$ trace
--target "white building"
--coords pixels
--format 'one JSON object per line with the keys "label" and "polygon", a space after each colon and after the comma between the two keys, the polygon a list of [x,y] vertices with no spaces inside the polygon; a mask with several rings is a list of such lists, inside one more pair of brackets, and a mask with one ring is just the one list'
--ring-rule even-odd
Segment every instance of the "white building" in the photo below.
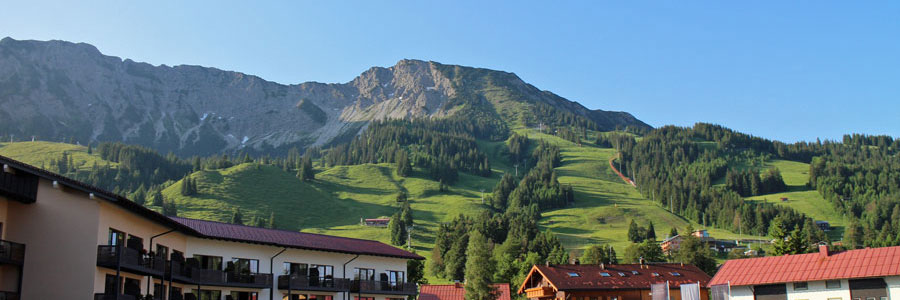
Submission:
{"label": "white building", "polygon": [[871,248],[838,252],[830,252],[828,246],[822,245],[817,253],[729,260],[723,264],[710,283],[712,300],[900,300],[900,247]]}
{"label": "white building", "polygon": [[272,299],[380,300],[403,299],[416,293],[416,285],[407,282],[406,266],[409,259],[424,259],[418,255],[375,241],[261,228],[182,218],[164,216],[119,196],[49,172],[0,156],[3,169],[0,173],[0,299],[117,299],[132,300],[144,295],[153,295],[153,299],[249,300]]}

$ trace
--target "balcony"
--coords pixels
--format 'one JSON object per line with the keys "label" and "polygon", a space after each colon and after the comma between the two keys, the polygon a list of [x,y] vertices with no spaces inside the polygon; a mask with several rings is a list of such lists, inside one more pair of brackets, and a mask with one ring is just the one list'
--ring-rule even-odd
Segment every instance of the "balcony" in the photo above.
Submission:
{"label": "balcony", "polygon": [[[25,249],[25,245],[18,243],[2,240],[0,240],[0,264],[22,265],[24,261]],[[0,298],[2,300],[5,298]]]}
{"label": "balcony", "polygon": [[160,278],[164,275],[166,268],[165,263],[165,259],[161,257],[154,258],[143,254],[138,250],[126,247],[118,247],[121,254],[121,258],[117,257],[117,246],[102,245],[98,246],[97,259],[97,265],[101,267],[116,269],[118,265],[124,271],[142,275],[155,276]]}
{"label": "balcony", "polygon": [[134,300],[138,299],[136,297],[131,295],[127,295],[101,294],[100,295],[99,293],[94,295],[94,300]]}
{"label": "balcony", "polygon": [[213,270],[193,268],[190,271],[190,280],[193,284],[217,286],[256,288],[262,289],[271,287],[273,281],[271,274],[247,272],[229,272],[218,270]]}
{"label": "balcony", "polygon": [[0,300],[18,300],[20,299],[18,294],[17,293],[7,292],[0,291]]}
{"label": "balcony", "polygon": [[374,294],[406,295],[415,295],[417,292],[417,287],[415,283],[395,282],[386,281],[364,280],[352,280],[351,285],[351,292],[359,293]]}
{"label": "balcony", "polygon": [[530,299],[535,298],[551,298],[555,296],[555,294],[552,287],[537,287],[524,290],[526,291],[526,297]]}
{"label": "balcony", "polygon": [[311,277],[300,275],[282,275],[278,277],[278,289],[287,290],[314,291],[336,292],[349,291],[350,287],[350,279],[323,277]]}

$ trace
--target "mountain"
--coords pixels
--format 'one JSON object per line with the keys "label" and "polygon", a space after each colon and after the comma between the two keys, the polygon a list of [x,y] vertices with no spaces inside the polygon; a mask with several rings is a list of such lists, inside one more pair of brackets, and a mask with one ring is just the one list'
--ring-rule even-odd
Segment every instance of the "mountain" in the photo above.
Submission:
{"label": "mountain", "polygon": [[601,130],[626,127],[644,130],[651,127],[627,113],[592,110],[547,91],[543,91],[523,81],[513,73],[415,60],[402,60],[390,68],[374,67],[347,83],[333,84],[310,82],[293,85],[284,85],[242,73],[197,66],[158,66],[105,55],[89,44],[58,41],[23,41],[5,38],[0,43],[0,134],[26,139],[33,135],[42,140],[68,140],[84,144],[101,141],[118,141],[150,147],[162,153],[172,152],[181,156],[200,155],[246,151],[264,153],[295,147],[321,146],[358,133],[371,121],[388,118],[439,118],[465,116],[498,120],[510,126],[573,125]]}

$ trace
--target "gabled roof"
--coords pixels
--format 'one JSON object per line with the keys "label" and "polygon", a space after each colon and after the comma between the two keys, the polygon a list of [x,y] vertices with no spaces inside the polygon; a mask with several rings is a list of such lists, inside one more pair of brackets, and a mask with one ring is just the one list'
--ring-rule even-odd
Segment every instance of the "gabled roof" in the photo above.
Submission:
{"label": "gabled roof", "polygon": [[710,284],[716,285],[729,283],[733,286],[753,285],[826,280],[894,276],[900,275],[900,245],[895,247],[871,248],[828,253],[828,256],[821,252],[805,254],[729,260],[722,265]]}
{"label": "gabled roof", "polygon": [[[465,289],[463,284],[455,285],[457,284],[450,284],[448,285],[424,285],[420,286],[420,290],[418,298],[420,300],[465,300]],[[496,300],[509,300],[511,299],[509,283],[501,283],[499,284],[494,284],[495,288],[500,292],[499,296]]]}
{"label": "gabled roof", "polygon": [[136,203],[124,197],[94,186],[45,170],[30,165],[4,156],[0,156],[0,164],[6,164],[15,169],[16,173],[21,172],[52,181],[56,181],[63,186],[86,193],[93,193],[95,198],[103,199],[126,210],[157,223],[177,230],[188,235],[199,237],[304,249],[354,254],[403,258],[410,259],[424,259],[424,257],[377,241],[356,239],[272,229],[268,229],[239,225],[175,217],[170,218]]}
{"label": "gabled roof", "polygon": [[[615,264],[602,266],[598,265],[535,265],[526,278],[525,283],[537,272],[549,281],[551,285],[559,291],[586,290],[642,289],[649,289],[651,284],[669,281],[670,287],[675,288],[683,284],[700,282],[701,286],[706,287],[711,279],[709,275],[693,265],[670,263],[653,263],[644,265],[638,264]],[[525,289],[524,283],[518,292],[522,293]]]}
{"label": "gabled roof", "polygon": [[200,233],[204,238],[218,239],[230,241],[256,243],[260,244],[302,249],[366,255],[393,257],[411,259],[425,259],[422,256],[376,241],[307,233],[283,230],[254,227],[217,222],[176,217],[169,217],[173,220]]}

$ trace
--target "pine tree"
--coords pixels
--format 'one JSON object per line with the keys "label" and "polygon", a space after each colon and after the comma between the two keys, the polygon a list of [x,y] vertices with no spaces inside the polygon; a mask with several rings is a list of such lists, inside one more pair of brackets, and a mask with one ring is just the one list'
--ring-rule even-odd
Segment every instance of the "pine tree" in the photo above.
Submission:
{"label": "pine tree", "polygon": [[482,235],[479,231],[476,230],[470,233],[470,238],[466,253],[467,261],[465,267],[465,300],[492,300],[498,298],[497,291],[492,284],[494,269],[494,264],[491,259],[492,250],[487,238]]}
{"label": "pine tree", "polygon": [[233,207],[233,212],[231,220],[231,224],[243,225],[242,215],[239,208],[235,207],[234,209]]}
{"label": "pine tree", "polygon": [[132,195],[132,201],[138,204],[143,205],[146,203],[146,190],[143,184],[141,184],[136,191]]}
{"label": "pine tree", "polygon": [[303,156],[299,163],[299,167],[297,177],[304,181],[309,181],[314,180],[315,175],[313,167],[311,158],[308,156]]}
{"label": "pine tree", "polygon": [[162,207],[164,203],[164,198],[160,190],[156,189],[153,194],[151,204],[155,206],[159,206]]}
{"label": "pine tree", "polygon": [[579,260],[581,264],[598,264],[602,263],[609,264],[613,264],[617,263],[616,254],[612,246],[608,245],[592,245],[585,250]]}
{"label": "pine tree", "polygon": [[162,209],[162,214],[168,216],[177,216],[177,209],[176,204],[172,201],[166,201],[161,204]]}
{"label": "pine tree", "polygon": [[652,221],[650,221],[648,226],[646,230],[646,239],[654,241],[657,239],[654,226]]}
{"label": "pine tree", "polygon": [[87,154],[93,154],[93,148],[91,143],[88,143],[87,150]]}
{"label": "pine tree", "polygon": [[413,215],[412,210],[409,203],[405,201],[401,208],[401,212],[400,217],[403,222],[404,226],[409,227],[413,226]]}
{"label": "pine tree", "polygon": [[408,177],[412,170],[409,159],[408,153],[404,150],[398,150],[396,155],[397,165],[397,175],[403,177]]}
{"label": "pine tree", "polygon": [[628,231],[627,234],[629,240],[635,243],[639,243],[639,242],[643,241],[644,232],[643,234],[642,230],[643,229],[639,227],[636,222],[632,219],[629,225]]}
{"label": "pine tree", "polygon": [[669,234],[669,237],[674,237],[679,235],[678,231],[676,227],[672,227]]}
{"label": "pine tree", "polygon": [[396,246],[400,246],[405,245],[407,236],[407,231],[406,226],[401,218],[399,213],[395,213],[391,218],[389,224],[391,235],[391,243]]}
{"label": "pine tree", "polygon": [[266,227],[272,229],[276,229],[275,215],[274,212],[271,212],[268,222]]}

